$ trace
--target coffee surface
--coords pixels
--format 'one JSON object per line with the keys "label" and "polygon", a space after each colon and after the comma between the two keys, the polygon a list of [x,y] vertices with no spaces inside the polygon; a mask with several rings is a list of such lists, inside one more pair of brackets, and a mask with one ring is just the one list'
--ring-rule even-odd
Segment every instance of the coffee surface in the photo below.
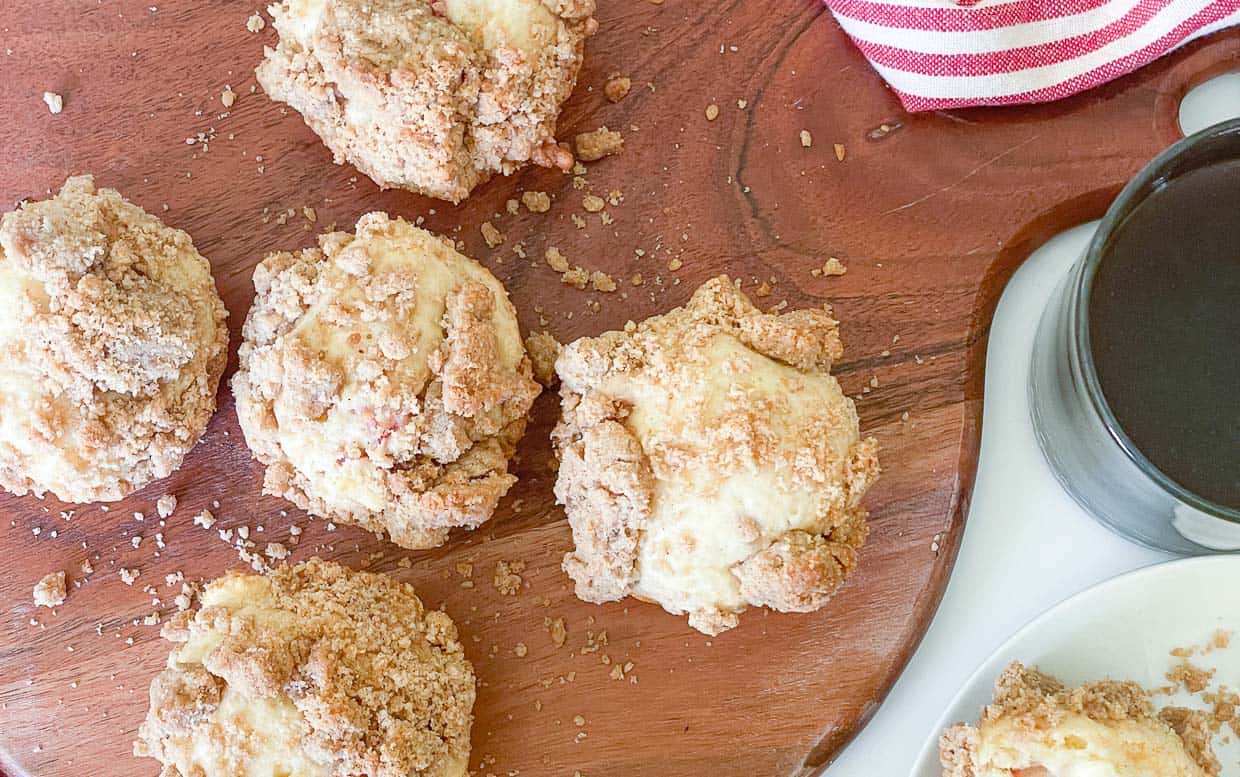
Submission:
{"label": "coffee surface", "polygon": [[1125,433],[1158,469],[1185,488],[1216,503],[1240,510],[1240,160],[1227,160],[1178,176],[1151,194],[1129,214],[1109,240],[1093,282],[1089,302],[1090,346],[1104,397]]}

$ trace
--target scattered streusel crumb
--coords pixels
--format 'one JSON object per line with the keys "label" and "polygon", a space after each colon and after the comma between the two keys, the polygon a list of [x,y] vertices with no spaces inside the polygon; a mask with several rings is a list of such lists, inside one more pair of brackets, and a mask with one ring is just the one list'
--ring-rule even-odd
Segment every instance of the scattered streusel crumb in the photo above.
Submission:
{"label": "scattered streusel crumb", "polygon": [[590,194],[583,197],[582,204],[583,208],[588,212],[595,213],[602,211],[606,204],[605,200],[595,195]]}
{"label": "scattered streusel crumb", "polygon": [[567,637],[567,629],[563,617],[553,619],[547,618],[544,619],[544,624],[556,647],[561,647],[565,644]]}
{"label": "scattered streusel crumb", "polygon": [[531,361],[535,379],[542,385],[549,388],[555,385],[558,381],[554,370],[555,361],[558,357],[562,346],[556,339],[546,332],[531,334],[524,342]]}
{"label": "scattered streusel crumb", "polygon": [[832,256],[828,258],[822,269],[822,274],[828,276],[837,276],[844,275],[847,269],[837,257]]}
{"label": "scattered streusel crumb", "polygon": [[246,29],[252,33],[257,33],[264,29],[266,25],[264,18],[257,12],[255,12],[246,20]]}
{"label": "scattered streusel crumb", "polygon": [[140,575],[140,571],[136,569],[122,568],[117,571],[122,581],[127,585],[132,586]]}
{"label": "scattered streusel crumb", "polygon": [[844,145],[840,143],[835,143],[833,146],[835,155],[838,161],[844,161],[846,154],[846,150]]}
{"label": "scattered streusel crumb", "polygon": [[597,291],[608,293],[616,290],[617,285],[612,277],[606,273],[597,270],[591,272],[590,277],[591,286]]}
{"label": "scattered streusel crumb", "polygon": [[496,563],[493,579],[493,585],[497,591],[506,596],[515,596],[519,591],[522,583],[522,579],[519,573],[525,570],[525,563],[519,560],[507,562],[501,560]]}
{"label": "scattered streusel crumb", "polygon": [[65,601],[67,594],[66,575],[62,570],[45,575],[33,588],[33,600],[35,605],[50,608],[60,605]]}
{"label": "scattered streusel crumb", "polygon": [[707,106],[705,110],[705,116],[708,121],[713,121],[718,118],[720,110],[717,104],[712,103]]}
{"label": "scattered streusel crumb", "polygon": [[595,161],[620,152],[623,146],[623,140],[621,134],[617,131],[610,130],[605,125],[594,131],[576,135],[575,142],[578,158],[585,161]]}
{"label": "scattered streusel crumb", "polygon": [[810,148],[812,145],[812,134],[807,130],[802,129],[799,134],[801,146],[805,148]]}
{"label": "scattered streusel crumb", "polygon": [[205,529],[210,529],[216,521],[216,518],[210,510],[204,509],[193,518],[194,524],[200,526]]}
{"label": "scattered streusel crumb", "polygon": [[604,89],[605,96],[611,103],[617,103],[624,99],[629,93],[631,89],[631,79],[623,76],[614,76],[606,82]]}
{"label": "scattered streusel crumb", "polygon": [[167,518],[171,516],[175,510],[177,505],[177,500],[176,496],[169,494],[165,494],[158,499],[156,503],[156,510],[160,518]]}
{"label": "scattered streusel crumb", "polygon": [[494,248],[500,245],[504,242],[505,238],[504,234],[491,223],[488,221],[482,224],[480,229],[486,243],[490,248]]}
{"label": "scattered streusel crumb", "polygon": [[1191,693],[1199,693],[1207,687],[1214,674],[1214,669],[1205,669],[1193,665],[1183,659],[1166,674],[1166,678],[1174,683],[1182,685]]}
{"label": "scattered streusel crumb", "polygon": [[63,109],[63,97],[59,94],[48,91],[44,91],[42,98],[51,114],[60,114]]}
{"label": "scattered streusel crumb", "polygon": [[521,201],[531,213],[541,213],[549,211],[551,204],[550,196],[546,192],[538,191],[524,191],[521,196]]}
{"label": "scattered streusel crumb", "polygon": [[555,271],[559,273],[563,273],[569,271],[569,265],[566,259],[557,247],[551,246],[546,249],[544,253],[544,258],[547,264]]}
{"label": "scattered streusel crumb", "polygon": [[226,109],[231,108],[235,103],[237,96],[230,85],[226,84],[220,98],[221,102]]}

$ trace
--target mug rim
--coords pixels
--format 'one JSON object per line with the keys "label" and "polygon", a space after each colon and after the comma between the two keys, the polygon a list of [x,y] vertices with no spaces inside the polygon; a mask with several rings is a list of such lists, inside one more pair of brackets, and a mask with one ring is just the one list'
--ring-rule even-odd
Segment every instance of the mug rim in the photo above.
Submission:
{"label": "mug rim", "polygon": [[1108,209],[1089,243],[1077,281],[1071,310],[1075,319],[1072,341],[1081,369],[1085,391],[1094,411],[1122,451],[1148,478],[1178,501],[1207,514],[1240,525],[1240,509],[1221,504],[1189,490],[1167,475],[1146,456],[1124,430],[1106,400],[1097,374],[1091,347],[1088,309],[1093,283],[1103,256],[1106,245],[1134,208],[1152,192],[1159,179],[1171,180],[1176,176],[1167,174],[1174,162],[1203,143],[1211,140],[1233,136],[1236,147],[1236,158],[1240,160],[1240,118],[1233,118],[1210,126],[1183,138],[1158,154],[1127,183]]}

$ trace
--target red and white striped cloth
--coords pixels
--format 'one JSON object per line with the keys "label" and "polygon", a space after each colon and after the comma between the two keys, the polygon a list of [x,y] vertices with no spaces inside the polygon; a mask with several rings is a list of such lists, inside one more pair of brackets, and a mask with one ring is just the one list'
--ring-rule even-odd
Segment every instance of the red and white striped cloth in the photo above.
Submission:
{"label": "red and white striped cloth", "polygon": [[1133,71],[1193,39],[1240,22],[1240,0],[961,0],[825,0],[832,13],[878,72],[898,94],[907,111],[920,111],[980,105],[1005,105],[1056,100],[1093,87]]}

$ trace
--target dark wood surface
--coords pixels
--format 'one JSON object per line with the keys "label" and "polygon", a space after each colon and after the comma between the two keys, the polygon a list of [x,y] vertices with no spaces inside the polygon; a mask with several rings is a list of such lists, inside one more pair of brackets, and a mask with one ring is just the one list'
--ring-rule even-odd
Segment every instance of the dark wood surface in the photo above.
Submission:
{"label": "dark wood surface", "polygon": [[[153,610],[147,584],[171,607],[165,574],[208,579],[241,562],[215,534],[191,525],[191,516],[218,499],[219,529],[249,525],[257,538],[284,542],[293,523],[306,529],[294,559],[317,554],[412,581],[431,606],[443,605],[457,621],[481,681],[472,749],[480,775],[803,775],[827,763],[877,707],[922,635],[943,590],[959,543],[977,459],[987,329],[1005,280],[1032,248],[1059,229],[1099,215],[1120,185],[1175,135],[1178,98],[1195,81],[1240,63],[1240,39],[1229,33],[1193,45],[1134,75],[1077,98],[1046,106],[908,116],[825,11],[811,2],[604,1],[579,85],[562,116],[561,137],[606,124],[625,133],[625,153],[589,166],[592,190],[624,194],[608,228],[585,212],[569,177],[536,168],[488,183],[460,207],[377,189],[350,167],[340,167],[295,114],[251,92],[253,68],[273,33],[250,34],[244,24],[256,3],[9,0],[0,7],[0,203],[44,196],[69,174],[87,172],[191,235],[212,264],[231,317],[232,351],[252,295],[251,270],[266,251],[304,246],[331,223],[347,229],[361,213],[382,208],[458,238],[507,284],[527,330],[545,327],[563,340],[599,332],[682,303],[702,280],[723,272],[772,286],[762,305],[833,303],[848,349],[838,375],[882,449],[884,476],[868,497],[873,529],[860,569],[828,607],[813,615],[746,614],[736,630],[708,639],[652,605],[629,601],[598,607],[576,601],[558,564],[571,539],[563,514],[552,502],[548,434],[558,407],[554,395],[540,398],[516,468],[521,480],[492,523],[433,552],[407,553],[347,526],[332,530],[260,491],[260,472],[243,444],[227,389],[206,436],[179,473],[105,510],[85,505],[64,521],[54,500],[0,497],[0,762],[13,775],[119,777],[158,771],[128,754],[146,705],[146,687],[168,653],[155,628],[134,623]],[[604,296],[568,288],[543,263],[520,260],[511,249],[519,240],[533,259],[554,244],[575,264],[646,278],[643,286]],[[75,570],[88,556],[97,571],[54,612],[32,607],[31,588],[49,570]],[[490,582],[496,560],[526,561],[525,588],[517,597],[500,597]],[[523,190],[545,190],[556,198],[551,213],[495,216]],[[152,538],[154,500],[166,492],[181,499],[158,554]],[[604,80],[617,71],[633,78],[633,94],[616,106],[602,98]],[[557,650],[543,627],[545,617],[566,619],[568,644]],[[487,219],[507,234],[503,247],[487,250],[478,228]],[[601,655],[632,664],[631,681],[611,681]],[[829,255],[848,266],[842,278],[812,275]],[[465,590],[453,567],[462,559],[474,562],[476,586]],[[40,100],[45,89],[64,95],[64,113],[52,116]],[[609,641],[598,653],[581,653],[589,633],[605,630]],[[226,117],[219,98],[226,83],[240,95]],[[120,566],[142,570],[133,588],[118,579]],[[575,715],[586,718],[584,741],[576,742]],[[185,141],[209,133],[209,151]],[[703,117],[711,102],[721,107],[717,121]],[[569,219],[575,212],[591,222],[581,231]]]}

